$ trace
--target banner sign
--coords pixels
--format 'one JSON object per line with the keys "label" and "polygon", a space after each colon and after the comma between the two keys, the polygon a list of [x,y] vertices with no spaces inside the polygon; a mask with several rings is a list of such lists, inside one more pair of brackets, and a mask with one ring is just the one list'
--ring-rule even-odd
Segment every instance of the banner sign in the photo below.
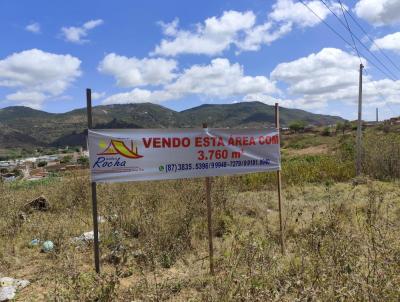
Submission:
{"label": "banner sign", "polygon": [[92,182],[117,182],[187,178],[240,174],[255,172],[275,171],[280,169],[280,146],[278,130],[274,128],[266,129],[216,129],[207,128],[203,129],[123,129],[89,130],[88,137]]}

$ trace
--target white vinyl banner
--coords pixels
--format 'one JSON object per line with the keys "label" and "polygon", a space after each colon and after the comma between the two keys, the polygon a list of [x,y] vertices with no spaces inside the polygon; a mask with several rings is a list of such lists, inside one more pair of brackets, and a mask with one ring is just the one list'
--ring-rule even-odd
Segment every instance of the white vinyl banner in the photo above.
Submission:
{"label": "white vinyl banner", "polygon": [[280,169],[280,146],[278,130],[274,128],[264,129],[201,129],[127,129],[89,130],[89,150],[92,181],[97,182],[118,182],[186,178],[239,174],[268,171],[275,171]]}

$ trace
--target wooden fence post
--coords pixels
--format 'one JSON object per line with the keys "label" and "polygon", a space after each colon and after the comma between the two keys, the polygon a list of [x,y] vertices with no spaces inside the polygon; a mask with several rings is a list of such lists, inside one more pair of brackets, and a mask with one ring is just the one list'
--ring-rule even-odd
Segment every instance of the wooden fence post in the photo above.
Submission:
{"label": "wooden fence post", "polygon": [[[97,187],[96,182],[91,182],[91,186],[92,208],[93,220],[94,242],[94,251],[95,269],[98,274],[100,273],[100,260],[98,232],[98,223],[97,200]],[[87,107],[88,130],[92,128],[92,106],[91,89],[86,89]]]}
{"label": "wooden fence post", "polygon": [[[208,230],[209,255],[210,274],[214,276],[214,271],[213,252],[213,240],[212,219],[212,215],[211,194],[211,181],[210,177],[206,177],[205,180],[206,197],[207,209]],[[204,129],[208,128],[207,124],[203,122],[203,127]]]}
{"label": "wooden fence post", "polygon": [[[280,236],[281,250],[282,254],[285,254],[285,243],[283,226],[282,213],[282,207],[281,186],[281,170],[277,170],[277,176],[278,196],[279,214],[280,232]],[[280,127],[279,108],[279,104],[275,102],[275,125],[277,129],[279,137],[279,145],[280,143]]]}

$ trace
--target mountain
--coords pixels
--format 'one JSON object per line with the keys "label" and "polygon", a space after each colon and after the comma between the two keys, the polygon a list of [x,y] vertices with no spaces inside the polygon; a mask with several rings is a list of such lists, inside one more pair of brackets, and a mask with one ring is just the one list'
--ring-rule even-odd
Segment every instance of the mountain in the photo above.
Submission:
{"label": "mountain", "polygon": [[[201,127],[205,121],[209,127],[229,127],[233,128],[246,127],[262,127],[274,125],[274,107],[260,102],[248,102],[244,103],[213,105],[204,105],[179,112],[152,103],[114,105],[98,106],[92,108],[93,123],[96,128],[152,128]],[[86,107],[59,114],[46,112],[21,106],[15,106],[0,109],[0,144],[2,148],[22,147],[80,145],[85,145],[85,132],[87,125]],[[287,126],[291,121],[301,120],[314,125],[324,125],[333,124],[344,120],[340,117],[310,113],[302,110],[284,108],[280,107],[280,120],[281,126]]]}
{"label": "mountain", "polygon": [[[200,126],[203,122],[207,122],[210,127],[242,127],[257,126],[274,125],[275,121],[275,107],[259,102],[244,102],[242,103],[216,105],[206,104],[180,112],[181,116],[188,126],[195,125]],[[323,125],[334,124],[339,121],[344,121],[342,118],[333,116],[315,114],[296,109],[291,109],[280,107],[280,122],[281,126],[288,126],[291,121],[297,120],[301,120],[314,125]]]}

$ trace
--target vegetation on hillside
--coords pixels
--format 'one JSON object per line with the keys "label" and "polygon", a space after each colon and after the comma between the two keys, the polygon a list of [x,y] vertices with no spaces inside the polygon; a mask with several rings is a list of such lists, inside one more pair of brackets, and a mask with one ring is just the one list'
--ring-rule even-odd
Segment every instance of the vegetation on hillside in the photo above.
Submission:
{"label": "vegetation on hillside", "polygon": [[[180,112],[174,111],[161,106],[149,103],[99,106],[93,107],[93,118],[95,127],[100,128],[165,128],[188,127],[201,127],[202,123],[207,122],[210,127],[258,127],[274,125],[274,107],[258,102],[249,102],[225,105],[204,105]],[[85,131],[87,127],[86,109],[78,109],[62,114],[52,114],[25,107],[9,107],[0,110],[0,122],[9,129],[6,134],[3,126],[0,130],[0,144],[3,148],[30,147],[40,146],[44,147],[77,146],[85,146]],[[344,121],[339,117],[315,114],[300,110],[294,109],[280,108],[281,126],[287,125],[291,120],[302,120],[309,124],[319,125],[334,124],[339,121]]]}

